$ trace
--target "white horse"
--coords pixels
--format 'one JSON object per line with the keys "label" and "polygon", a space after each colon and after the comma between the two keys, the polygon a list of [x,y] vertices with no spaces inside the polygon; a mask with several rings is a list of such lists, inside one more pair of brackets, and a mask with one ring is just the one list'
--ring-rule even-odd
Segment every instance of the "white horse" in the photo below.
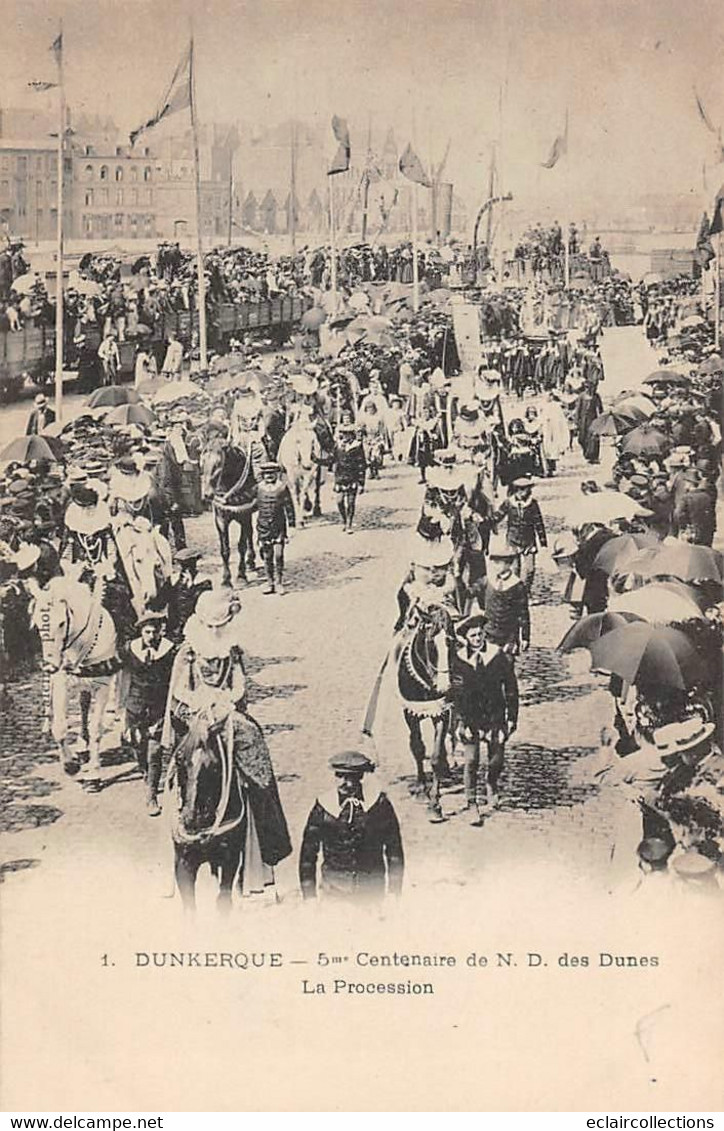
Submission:
{"label": "white horse", "polygon": [[281,440],[278,451],[277,459],[285,472],[294,504],[296,524],[300,528],[304,526],[306,510],[312,511],[317,472],[321,456],[321,448],[310,414],[302,414],[294,421]]}
{"label": "white horse", "polygon": [[82,771],[82,781],[91,788],[97,788],[100,768],[99,751],[103,720],[114,675],[119,666],[116,653],[116,630],[110,615],[87,585],[66,577],[55,577],[43,588],[34,589],[32,619],[41,639],[45,669],[49,673],[47,686],[51,719],[51,732],[59,747],[62,763],[67,772],[74,773],[75,761],[68,749],[67,705],[70,679],[77,684],[80,696],[83,741],[87,742],[89,761]]}

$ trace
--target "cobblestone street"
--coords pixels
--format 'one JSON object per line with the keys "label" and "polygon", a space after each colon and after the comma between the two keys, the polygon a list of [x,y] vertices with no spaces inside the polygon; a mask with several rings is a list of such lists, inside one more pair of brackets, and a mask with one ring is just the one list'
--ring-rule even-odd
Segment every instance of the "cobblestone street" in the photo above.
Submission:
{"label": "cobblestone street", "polygon": [[[286,596],[264,596],[260,578],[242,591],[251,710],[268,736],[295,849],[316,792],[329,789],[328,757],[338,750],[359,745],[361,722],[372,685],[388,646],[396,613],[396,590],[407,568],[407,546],[422,494],[415,472],[406,466],[389,466],[361,498],[356,534],[346,538],[339,525],[329,484],[324,489],[324,516],[295,534],[288,551]],[[415,770],[400,712],[383,712],[373,752],[380,766],[374,784],[388,787],[402,825],[408,863],[407,885],[462,883],[510,858],[569,859],[581,873],[605,882],[616,799],[595,785],[585,760],[597,750],[601,726],[610,721],[610,702],[601,680],[589,674],[586,654],[563,658],[555,649],[571,620],[561,595],[566,576],[554,572],[540,561],[533,593],[531,650],[517,663],[522,700],[519,727],[508,747],[501,808],[476,830],[461,813],[463,796],[454,790],[442,796],[447,822],[431,827],[423,803],[409,794]],[[114,734],[107,739],[105,789],[96,797],[83,794],[77,784],[62,777],[54,754],[42,736],[38,676],[11,684],[3,715],[3,869],[12,885],[32,884],[39,871],[64,867],[93,844],[103,843],[107,860],[127,862],[132,845],[137,888],[148,882],[149,897],[167,886],[168,835],[161,821],[149,821],[144,812],[141,781],[130,763],[114,764]],[[566,510],[586,472],[578,453],[569,454],[555,479],[539,483],[537,492],[551,539],[563,527]],[[205,549],[204,571],[216,576],[220,559],[209,514],[189,523],[190,543]],[[278,869],[278,891],[284,900],[297,899],[296,854]],[[630,351],[631,334],[613,345]],[[616,382],[608,379],[605,392],[616,392]]]}

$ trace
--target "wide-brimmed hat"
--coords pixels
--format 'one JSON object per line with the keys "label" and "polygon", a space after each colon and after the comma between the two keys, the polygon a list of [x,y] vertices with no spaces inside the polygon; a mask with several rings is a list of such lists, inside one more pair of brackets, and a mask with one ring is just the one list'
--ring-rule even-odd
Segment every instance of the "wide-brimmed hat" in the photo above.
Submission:
{"label": "wide-brimmed hat", "polygon": [[653,734],[653,743],[660,756],[664,757],[689,751],[708,741],[714,732],[715,728],[714,724],[705,721],[699,714],[692,718],[668,724],[655,730]]}
{"label": "wide-brimmed hat", "polygon": [[458,419],[456,423],[463,423],[467,425],[480,423],[480,416],[478,406],[475,402],[464,402],[459,408]]}
{"label": "wide-brimmed hat", "polygon": [[329,767],[339,774],[363,774],[369,772],[374,772],[376,768],[375,764],[371,759],[361,752],[353,750],[349,750],[332,756],[329,760]]}
{"label": "wide-brimmed hat", "polygon": [[148,494],[152,486],[151,477],[144,471],[140,471],[134,459],[130,457],[126,457],[117,462],[111,471],[109,489],[111,496],[115,497],[127,502],[138,502]]}
{"label": "wide-brimmed hat", "polygon": [[434,454],[435,463],[443,467],[452,467],[457,461],[457,454],[454,448],[439,448]]}
{"label": "wide-brimmed hat", "polygon": [[528,477],[520,477],[509,484],[509,491],[514,491],[530,489],[534,486],[534,481]]}
{"label": "wide-brimmed hat", "polygon": [[203,556],[203,551],[186,547],[177,550],[174,556],[174,560],[178,563],[184,566],[197,563]]}
{"label": "wide-brimmed hat", "polygon": [[163,612],[158,611],[146,610],[137,621],[136,629],[140,630],[144,625],[149,624],[160,625],[164,624],[167,618]]}
{"label": "wide-brimmed hat", "polygon": [[515,547],[511,546],[504,534],[491,534],[489,541],[487,557],[491,559],[515,559],[519,554],[519,550]]}
{"label": "wide-brimmed hat", "polygon": [[715,880],[716,862],[710,858],[695,850],[689,850],[674,858],[672,862],[672,866],[677,875],[686,881],[710,883]]}
{"label": "wide-brimmed hat", "polygon": [[451,562],[454,555],[454,548],[452,542],[449,538],[443,538],[439,540],[430,540],[416,535],[411,545],[410,558],[411,563],[426,568],[439,568],[446,567]]}
{"label": "wide-brimmed hat", "polygon": [[234,595],[223,589],[213,589],[201,594],[198,599],[195,611],[187,622],[184,633],[185,639],[197,654],[208,659],[224,657],[241,644],[241,631],[240,602]]}
{"label": "wide-brimmed hat", "polygon": [[21,543],[13,556],[14,564],[19,572],[24,572],[33,568],[40,558],[40,548],[36,545],[32,543]]}

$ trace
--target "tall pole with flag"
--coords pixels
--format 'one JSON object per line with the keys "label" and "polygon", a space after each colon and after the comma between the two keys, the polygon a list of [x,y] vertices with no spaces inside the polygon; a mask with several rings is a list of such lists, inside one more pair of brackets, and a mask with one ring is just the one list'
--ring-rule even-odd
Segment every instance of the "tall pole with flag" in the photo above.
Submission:
{"label": "tall pole with flag", "polygon": [[55,418],[59,423],[62,419],[63,400],[64,328],[63,295],[63,220],[64,198],[63,190],[64,172],[65,108],[63,54],[63,34],[61,25],[59,33],[51,47],[56,62],[58,75],[58,130],[57,153],[57,197],[56,266],[57,271],[56,282],[55,351]]}
{"label": "tall pole with flag", "polygon": [[349,132],[347,122],[335,115],[332,119],[332,130],[337,143],[337,150],[331,164],[328,169],[329,201],[330,253],[331,257],[330,270],[330,282],[332,294],[333,314],[337,309],[338,304],[337,285],[337,262],[334,176],[348,171],[350,167],[351,155],[351,148]]}
{"label": "tall pole with flag", "polygon": [[419,270],[418,247],[418,185],[431,189],[432,184],[425,171],[419,158],[409,143],[400,158],[399,163],[400,173],[413,183],[412,232],[413,271],[413,307],[416,312],[419,308]]}
{"label": "tall pole with flag", "polygon": [[[564,132],[556,136],[547,159],[541,163],[541,167],[547,169],[553,169],[563,157],[567,156],[569,141],[569,118],[568,109],[566,109]],[[568,289],[570,284],[570,258],[569,235],[569,221],[568,216],[569,192],[568,179],[566,178],[565,190],[566,206],[566,217],[562,226],[563,231],[564,277],[565,288]]]}
{"label": "tall pole with flag", "polygon": [[193,35],[183,53],[170,82],[151,117],[130,134],[130,142],[132,147],[140,135],[167,117],[189,107],[190,113],[194,162],[194,184],[197,243],[197,301],[199,316],[199,340],[200,368],[205,371],[208,367],[205,286],[202,246],[200,183],[198,134],[195,101],[193,59]]}
{"label": "tall pole with flag", "polygon": [[721,240],[724,227],[724,184],[719,191],[715,200],[713,215],[709,231],[709,238],[714,237],[714,297],[715,307],[714,311],[715,345],[718,353],[720,351],[721,341],[721,312],[722,298],[721,275]]}

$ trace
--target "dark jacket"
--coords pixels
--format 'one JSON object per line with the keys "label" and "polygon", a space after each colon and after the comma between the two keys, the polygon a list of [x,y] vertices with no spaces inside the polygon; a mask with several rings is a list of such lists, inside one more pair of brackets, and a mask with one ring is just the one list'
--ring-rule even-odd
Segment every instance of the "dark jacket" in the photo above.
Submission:
{"label": "dark jacket", "polygon": [[167,640],[165,650],[163,642],[158,656],[147,660],[143,653],[143,648],[139,646],[140,658],[137,653],[135,640],[127,652],[125,665],[130,674],[130,683],[126,703],[128,725],[150,727],[158,724],[162,721],[165,711],[169,685],[176,650]]}
{"label": "dark jacket", "polygon": [[530,638],[530,621],[527,589],[521,581],[506,589],[496,589],[486,580],[484,584],[481,604],[485,612],[486,619],[485,632],[487,640],[500,646],[511,644],[517,647],[522,642],[528,643]]}
{"label": "dark jacket", "polygon": [[523,551],[536,550],[538,542],[542,547],[547,545],[546,531],[538,502],[534,498],[521,506],[513,502],[508,503],[507,508],[508,515],[507,536],[509,544]]}
{"label": "dark jacket", "polygon": [[29,416],[26,428],[26,435],[34,435],[45,429],[51,424],[55,422],[55,413],[51,408],[47,407],[43,412],[44,419],[41,430],[40,423],[40,413],[38,409],[33,409]]}
{"label": "dark jacket", "polygon": [[336,445],[333,460],[333,467],[335,479],[335,486],[338,488],[356,485],[364,487],[366,471],[366,462],[362,444],[358,441],[349,446]]}
{"label": "dark jacket", "polygon": [[269,484],[262,482],[257,487],[257,537],[260,542],[280,541],[286,538],[289,525],[295,527],[295,518],[293,502],[288,486],[284,483]]}
{"label": "dark jacket", "polygon": [[404,857],[399,824],[392,804],[383,792],[368,808],[354,807],[351,821],[346,807],[336,816],[317,800],[309,815],[303,835],[299,865],[300,881],[304,898],[315,897],[317,889],[317,862],[320,851],[322,855],[321,875],[323,888],[326,894],[344,897],[359,895],[384,895],[386,878],[390,893],[398,894],[402,885]]}
{"label": "dark jacket", "polygon": [[675,519],[677,528],[680,536],[691,542],[711,546],[716,526],[716,507],[709,492],[703,488],[697,488],[684,494],[676,510]]}
{"label": "dark jacket", "polygon": [[491,660],[487,658],[484,651],[476,664],[471,661],[466,650],[462,649],[454,658],[452,672],[453,693],[458,712],[465,727],[484,732],[509,729],[517,725],[519,705],[518,686],[512,660],[503,651],[497,651]]}

